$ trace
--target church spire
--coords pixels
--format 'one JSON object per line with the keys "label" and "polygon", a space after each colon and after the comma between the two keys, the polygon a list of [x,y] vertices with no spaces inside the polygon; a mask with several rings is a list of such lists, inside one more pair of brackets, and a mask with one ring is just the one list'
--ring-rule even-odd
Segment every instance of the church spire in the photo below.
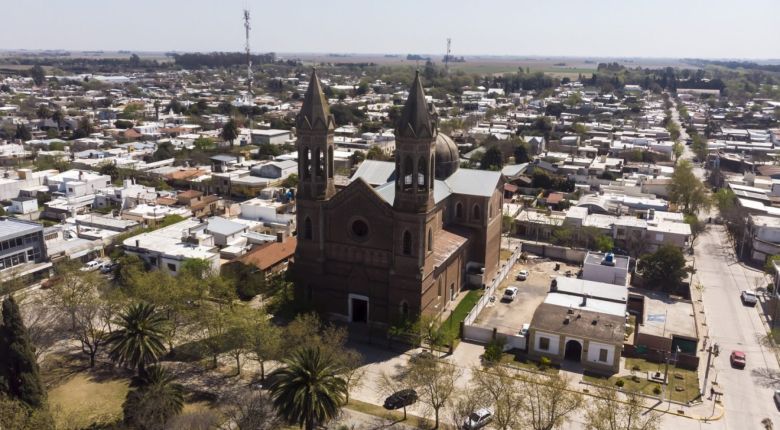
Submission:
{"label": "church spire", "polygon": [[325,96],[319,79],[315,69],[312,69],[311,78],[305,95],[302,107],[296,119],[296,128],[301,129],[319,129],[330,130],[334,128],[334,120],[330,113],[329,105]]}
{"label": "church spire", "polygon": [[433,123],[422,84],[420,80],[419,71],[417,71],[407,100],[403,108],[400,120],[397,126],[396,132],[396,136],[412,138],[432,138],[435,132]]}

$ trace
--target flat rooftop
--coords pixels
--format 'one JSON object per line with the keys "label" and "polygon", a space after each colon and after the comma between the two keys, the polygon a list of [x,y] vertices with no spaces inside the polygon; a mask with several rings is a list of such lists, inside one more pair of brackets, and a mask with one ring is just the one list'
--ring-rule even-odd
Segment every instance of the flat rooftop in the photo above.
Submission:
{"label": "flat rooftop", "polygon": [[605,315],[619,316],[625,319],[626,308],[626,304],[592,298],[588,298],[583,307],[583,297],[556,292],[550,292],[545,299],[543,303],[559,306],[566,308],[570,308],[576,311],[586,311],[604,314]]}
{"label": "flat rooftop", "polygon": [[[588,252],[584,261],[584,264],[601,265],[607,255],[604,253],[592,252]],[[629,257],[618,255],[612,254],[613,258],[614,265],[604,265],[610,267],[614,267],[627,270],[629,265]]]}
{"label": "flat rooftop", "polygon": [[626,286],[604,283],[563,276],[559,276],[555,278],[556,282],[555,292],[581,297],[587,296],[591,299],[600,299],[622,303],[626,303],[628,294],[628,290]]}
{"label": "flat rooftop", "polygon": [[13,237],[32,233],[43,230],[43,225],[38,223],[10,218],[0,218],[0,238]]}
{"label": "flat rooftop", "polygon": [[571,314],[568,307],[545,302],[538,307],[534,314],[531,324],[532,329],[560,334],[586,338],[609,343],[623,343],[625,330],[625,316],[610,315],[592,311],[574,309]]}
{"label": "flat rooftop", "polygon": [[698,339],[693,306],[691,302],[671,298],[665,294],[652,291],[636,290],[644,296],[644,321],[639,325],[638,332],[654,336],[671,338],[675,335],[692,339]]}

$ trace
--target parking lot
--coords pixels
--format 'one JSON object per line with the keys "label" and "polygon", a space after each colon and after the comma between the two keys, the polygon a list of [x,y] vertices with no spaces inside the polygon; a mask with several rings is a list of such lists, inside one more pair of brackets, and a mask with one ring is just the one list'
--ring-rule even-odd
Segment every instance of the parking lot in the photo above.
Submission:
{"label": "parking lot", "polygon": [[[494,294],[495,300],[487,305],[474,322],[481,327],[495,328],[500,332],[510,334],[517,334],[525,323],[530,323],[535,310],[543,301],[550,287],[551,281],[555,276],[564,276],[568,270],[574,277],[580,267],[559,262],[542,259],[531,258],[526,262],[519,261],[512,269],[508,277]],[[501,300],[505,289],[510,286],[518,287],[518,293],[512,302],[505,302]],[[519,271],[524,269],[529,272],[528,279],[521,281],[516,279]],[[555,270],[556,263],[560,265],[559,270]]]}

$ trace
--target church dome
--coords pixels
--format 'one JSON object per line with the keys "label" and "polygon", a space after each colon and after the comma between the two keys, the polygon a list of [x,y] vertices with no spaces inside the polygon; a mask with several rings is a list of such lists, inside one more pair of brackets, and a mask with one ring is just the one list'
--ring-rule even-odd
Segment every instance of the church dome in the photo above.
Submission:
{"label": "church dome", "polygon": [[444,180],[453,174],[458,168],[460,164],[459,155],[459,151],[456,145],[452,139],[444,134],[438,133],[436,138],[435,149],[435,178],[439,180]]}

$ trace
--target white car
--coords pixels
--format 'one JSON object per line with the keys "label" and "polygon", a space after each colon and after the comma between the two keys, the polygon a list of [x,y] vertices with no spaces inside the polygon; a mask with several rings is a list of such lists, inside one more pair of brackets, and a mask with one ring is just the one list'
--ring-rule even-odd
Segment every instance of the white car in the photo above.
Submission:
{"label": "white car", "polygon": [[755,292],[750,290],[743,290],[741,293],[741,299],[743,303],[743,304],[747,305],[754,306],[758,303],[758,298]]}
{"label": "white car", "polygon": [[489,408],[481,408],[471,413],[464,421],[463,428],[468,430],[479,429],[484,427],[492,420],[493,416],[493,410]]}
{"label": "white car", "polygon": [[84,271],[92,271],[97,270],[102,267],[102,262],[98,260],[94,260],[87,263],[79,270]]}
{"label": "white car", "polygon": [[522,326],[522,327],[519,334],[525,337],[526,336],[527,336],[529,328],[530,328],[530,323],[524,323]]}
{"label": "white car", "polygon": [[502,299],[502,301],[513,301],[515,297],[516,297],[518,292],[518,288],[513,286],[509,286],[504,292]]}
{"label": "white car", "polygon": [[529,275],[529,272],[526,270],[520,270],[517,275],[516,278],[517,280],[522,281],[527,280]]}

